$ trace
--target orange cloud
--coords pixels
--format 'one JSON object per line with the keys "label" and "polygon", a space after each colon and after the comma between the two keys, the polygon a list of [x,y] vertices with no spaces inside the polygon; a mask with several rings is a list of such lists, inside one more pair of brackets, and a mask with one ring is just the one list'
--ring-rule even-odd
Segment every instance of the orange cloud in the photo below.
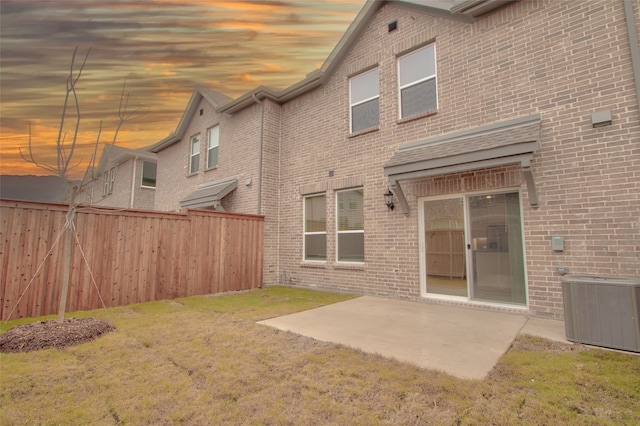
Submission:
{"label": "orange cloud", "polygon": [[240,73],[242,74],[237,74],[232,76],[233,81],[234,80],[239,81],[247,83],[253,83],[258,81],[249,74],[245,73]]}
{"label": "orange cloud", "polygon": [[[0,131],[0,166],[4,174],[26,173],[45,174],[20,159],[18,147],[27,148],[27,120],[32,119],[33,141],[43,159],[55,161],[55,147],[70,53],[68,46],[60,47],[59,40],[79,40],[82,55],[89,44],[93,47],[80,83],[79,100],[83,116],[76,158],[88,161],[101,119],[103,123],[102,141],[110,141],[113,136],[123,79],[127,81],[126,91],[131,93],[130,109],[150,110],[144,117],[125,124],[118,137],[117,144],[124,147],[147,146],[159,141],[175,129],[196,84],[204,84],[229,96],[239,96],[261,84],[277,87],[288,87],[321,65],[365,0],[325,0],[317,2],[306,0],[269,1],[229,0],[151,0],[144,2],[124,1],[118,8],[102,7],[86,7],[80,17],[73,2],[65,0],[30,1],[30,8],[17,8],[11,19],[3,20],[2,53],[3,60],[2,121]],[[112,26],[87,26],[86,22],[91,20],[111,22]],[[96,1],[99,6],[110,2]]]}
{"label": "orange cloud", "polygon": [[232,29],[236,29],[251,30],[256,31],[265,28],[265,24],[261,22],[237,21],[217,21],[216,26]]}
{"label": "orange cloud", "polygon": [[270,72],[278,72],[282,71],[282,67],[277,64],[271,63],[266,63],[265,66],[265,71]]}
{"label": "orange cloud", "polygon": [[234,10],[251,11],[271,11],[277,8],[281,8],[282,6],[276,4],[262,3],[249,2],[241,1],[219,1],[215,3],[215,6]]}
{"label": "orange cloud", "polygon": [[145,66],[145,71],[149,74],[153,73],[156,74],[156,73],[163,76],[173,76],[177,73],[171,69],[175,68],[175,64],[169,63],[147,63]]}

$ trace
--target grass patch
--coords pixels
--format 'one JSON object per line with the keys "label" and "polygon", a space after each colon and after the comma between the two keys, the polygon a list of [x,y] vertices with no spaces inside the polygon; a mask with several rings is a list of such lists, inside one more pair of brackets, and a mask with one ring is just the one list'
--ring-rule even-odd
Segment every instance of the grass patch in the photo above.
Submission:
{"label": "grass patch", "polygon": [[[349,296],[275,287],[233,295],[192,297],[72,314],[109,319],[117,330],[92,341],[63,350],[51,349],[36,352],[0,354],[0,425],[92,424],[103,425],[150,424],[366,424],[375,425],[398,424],[640,424],[640,357],[577,346],[554,345],[544,340],[521,335],[485,381],[464,380],[396,361],[258,325],[256,321],[346,300]],[[44,318],[12,321],[2,328]]]}

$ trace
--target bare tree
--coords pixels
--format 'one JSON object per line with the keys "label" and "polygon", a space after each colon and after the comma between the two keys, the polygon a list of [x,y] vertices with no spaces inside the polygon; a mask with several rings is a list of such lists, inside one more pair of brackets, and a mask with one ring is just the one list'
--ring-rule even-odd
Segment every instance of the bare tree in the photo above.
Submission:
{"label": "bare tree", "polygon": [[[66,216],[64,251],[64,272],[57,321],[61,323],[64,319],[70,277],[73,236],[72,224],[75,217],[77,195],[88,185],[95,180],[95,168],[102,130],[102,120],[99,124],[92,154],[81,181],[77,182],[70,178],[70,172],[81,164],[81,160],[76,161],[77,146],[82,115],[77,93],[77,84],[81,77],[89,55],[90,49],[86,53],[78,70],[74,70],[78,48],[76,47],[73,53],[66,85],[66,92],[62,109],[56,145],[56,164],[39,161],[33,152],[31,125],[29,122],[28,151],[25,155],[20,148],[20,156],[26,161],[65,180],[70,187],[69,209]],[[125,123],[143,116],[146,112],[138,109],[128,112],[129,93],[125,91],[126,81],[122,90],[118,112],[118,122],[110,145],[114,145],[120,130]],[[70,118],[72,129],[69,139],[65,128],[70,111],[75,114]]]}

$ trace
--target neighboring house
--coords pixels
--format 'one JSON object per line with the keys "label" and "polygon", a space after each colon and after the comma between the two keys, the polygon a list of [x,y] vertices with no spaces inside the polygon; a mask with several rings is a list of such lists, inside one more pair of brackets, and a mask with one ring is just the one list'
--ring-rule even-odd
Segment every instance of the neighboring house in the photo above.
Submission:
{"label": "neighboring house", "polygon": [[154,209],[156,185],[156,155],[144,149],[130,149],[112,145],[105,145],[99,163],[93,173],[93,180],[80,195],[80,201],[87,204],[110,207],[150,210]]}
{"label": "neighboring house", "polygon": [[265,215],[264,284],[284,284],[329,290],[501,309],[548,317],[563,317],[561,273],[640,276],[640,53],[638,49],[639,3],[621,0],[565,1],[368,1],[321,68],[285,90],[260,87],[232,101],[198,85],[175,134],[151,147],[158,155],[157,210],[197,207]]}
{"label": "neighboring house", "polygon": [[251,213],[260,213],[258,202],[260,159],[260,149],[263,135],[261,131],[261,106],[257,102],[239,114],[233,116],[219,113],[215,110],[232,99],[198,84],[195,89],[184,113],[174,133],[148,149],[158,156],[158,184],[155,203],[156,210],[177,211],[183,208],[200,208]]}

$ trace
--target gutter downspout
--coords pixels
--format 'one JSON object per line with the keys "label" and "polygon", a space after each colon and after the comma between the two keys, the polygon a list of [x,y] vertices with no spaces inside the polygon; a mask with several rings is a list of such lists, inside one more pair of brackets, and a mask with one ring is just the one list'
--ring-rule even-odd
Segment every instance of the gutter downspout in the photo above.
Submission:
{"label": "gutter downspout", "polygon": [[261,106],[260,136],[259,147],[259,160],[258,183],[258,203],[257,214],[261,216],[262,198],[262,188],[263,160],[263,156],[264,134],[264,101],[260,101],[255,94],[252,94],[252,97],[255,102]]}
{"label": "gutter downspout", "polygon": [[[278,124],[278,178],[277,182],[278,194],[278,200],[281,200],[281,191],[282,186],[281,182],[282,176],[282,156],[281,152],[282,148],[282,108],[280,108],[278,112],[279,123]],[[276,260],[276,285],[281,283],[279,281],[280,273],[280,264],[281,242],[281,207],[282,203],[277,203],[277,222],[276,227],[277,237]]]}
{"label": "gutter downspout", "polygon": [[636,26],[634,13],[633,12],[633,2],[628,0],[622,0],[624,7],[630,47],[632,67],[635,83],[636,92],[638,107],[640,111],[640,49],[638,43]]}
{"label": "gutter downspout", "polygon": [[138,158],[138,156],[135,156],[134,158],[132,170],[132,176],[131,191],[130,204],[129,208],[133,210],[134,204],[135,195],[136,179],[136,170]]}

